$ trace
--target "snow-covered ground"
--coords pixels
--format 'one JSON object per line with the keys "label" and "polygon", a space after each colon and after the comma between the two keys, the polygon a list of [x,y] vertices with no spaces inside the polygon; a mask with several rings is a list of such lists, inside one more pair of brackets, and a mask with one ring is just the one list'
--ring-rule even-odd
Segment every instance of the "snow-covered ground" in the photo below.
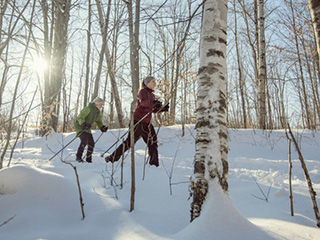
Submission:
{"label": "snow-covered ground", "polygon": [[[294,217],[290,216],[290,209],[288,187],[288,169],[287,142],[284,131],[229,130],[229,179],[230,201],[213,182],[211,190],[203,207],[202,215],[190,224],[190,203],[188,185],[193,172],[194,142],[195,131],[193,126],[188,125],[186,131],[186,135],[181,138],[181,126],[161,127],[159,134],[159,143],[160,167],[146,165],[144,177],[144,159],[146,146],[141,139],[136,145],[136,186],[134,211],[130,213],[131,173],[130,153],[126,159],[124,165],[123,189],[120,188],[121,172],[119,164],[106,164],[100,154],[112,145],[127,129],[111,130],[102,135],[96,146],[92,164],[74,162],[76,152],[79,142],[78,138],[67,147],[62,156],[64,160],[71,161],[78,171],[84,203],[85,219],[82,221],[78,190],[74,171],[71,166],[60,161],[61,154],[50,161],[47,160],[64,145],[74,138],[75,134],[55,134],[48,138],[30,137],[17,147],[10,168],[4,167],[0,172],[0,239],[7,240],[133,240],[167,240],[176,239],[183,240],[190,239],[205,240],[209,239],[226,240],[307,239],[305,240],[320,239],[320,230],[316,226],[315,217],[303,171],[294,148],[292,150],[293,167]],[[320,133],[298,131],[297,135],[316,193],[320,192]],[[172,176],[172,196],[170,193],[169,176]],[[114,171],[114,185],[110,184],[112,171]],[[95,131],[94,136],[96,140],[99,136],[101,131]],[[267,201],[259,198],[265,198],[263,194],[267,195]]]}

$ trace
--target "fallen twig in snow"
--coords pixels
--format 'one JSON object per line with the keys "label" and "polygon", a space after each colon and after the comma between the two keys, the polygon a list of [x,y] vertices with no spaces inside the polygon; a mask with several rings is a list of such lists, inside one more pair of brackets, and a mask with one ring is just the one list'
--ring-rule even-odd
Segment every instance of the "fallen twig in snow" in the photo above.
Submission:
{"label": "fallen twig in snow", "polygon": [[258,183],[254,177],[254,180],[263,196],[264,196],[264,198],[258,197],[252,194],[251,194],[252,196],[261,200],[263,200],[267,202],[268,202],[268,199],[272,185],[272,183],[270,184],[267,195],[265,195],[264,191],[263,191]]}
{"label": "fallen twig in snow", "polygon": [[1,224],[0,225],[1,228],[3,226],[12,220],[17,216],[15,214],[14,216],[5,221]]}

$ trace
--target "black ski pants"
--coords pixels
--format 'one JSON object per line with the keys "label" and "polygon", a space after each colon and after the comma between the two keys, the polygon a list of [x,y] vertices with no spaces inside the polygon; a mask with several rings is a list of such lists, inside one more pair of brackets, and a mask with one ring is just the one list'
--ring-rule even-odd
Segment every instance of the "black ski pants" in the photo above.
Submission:
{"label": "black ski pants", "polygon": [[94,142],[93,136],[91,133],[83,132],[79,135],[81,142],[80,144],[76,155],[77,159],[82,158],[82,155],[85,147],[88,145],[86,159],[87,162],[92,162],[92,155],[95,143]]}
{"label": "black ski pants", "polygon": [[[155,132],[155,130],[152,124],[150,123],[141,122],[137,124],[138,121],[134,121],[135,126],[134,129],[134,141],[135,143],[142,137],[148,148],[148,153],[150,157],[150,163],[157,164],[158,164],[158,151],[157,136]],[[121,156],[125,152],[130,148],[131,144],[131,139],[130,130],[128,136],[126,139],[111,155],[113,156],[113,161],[118,161]]]}

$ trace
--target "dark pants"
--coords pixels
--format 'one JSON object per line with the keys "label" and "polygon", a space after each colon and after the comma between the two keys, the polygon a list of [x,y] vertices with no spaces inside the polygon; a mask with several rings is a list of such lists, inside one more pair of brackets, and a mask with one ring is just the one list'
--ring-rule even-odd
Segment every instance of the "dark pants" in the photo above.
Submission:
{"label": "dark pants", "polygon": [[[134,131],[134,141],[135,143],[142,137],[148,148],[148,153],[150,157],[150,163],[158,164],[158,151],[157,136],[155,132],[155,130],[152,124],[150,123],[141,122],[135,126]],[[130,131],[127,138],[111,155],[113,156],[113,161],[118,161],[121,156],[125,152],[130,148],[131,144],[131,138]],[[134,120],[134,124],[138,123]]]}
{"label": "dark pants", "polygon": [[79,137],[81,141],[81,142],[78,149],[76,156],[77,156],[77,159],[81,159],[82,157],[83,152],[85,147],[88,145],[86,159],[87,162],[92,162],[92,155],[95,143],[94,144],[94,140],[92,134],[86,132],[82,132]]}

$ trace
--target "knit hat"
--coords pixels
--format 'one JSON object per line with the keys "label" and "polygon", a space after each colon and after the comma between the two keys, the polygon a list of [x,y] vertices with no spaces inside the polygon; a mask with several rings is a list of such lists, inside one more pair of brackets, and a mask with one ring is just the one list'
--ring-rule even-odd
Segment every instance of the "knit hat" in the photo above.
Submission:
{"label": "knit hat", "polygon": [[145,86],[151,81],[156,78],[152,77],[154,76],[150,76],[146,77],[143,81],[143,82]]}
{"label": "knit hat", "polygon": [[102,98],[98,97],[97,97],[92,101],[96,104],[104,104],[104,100]]}

